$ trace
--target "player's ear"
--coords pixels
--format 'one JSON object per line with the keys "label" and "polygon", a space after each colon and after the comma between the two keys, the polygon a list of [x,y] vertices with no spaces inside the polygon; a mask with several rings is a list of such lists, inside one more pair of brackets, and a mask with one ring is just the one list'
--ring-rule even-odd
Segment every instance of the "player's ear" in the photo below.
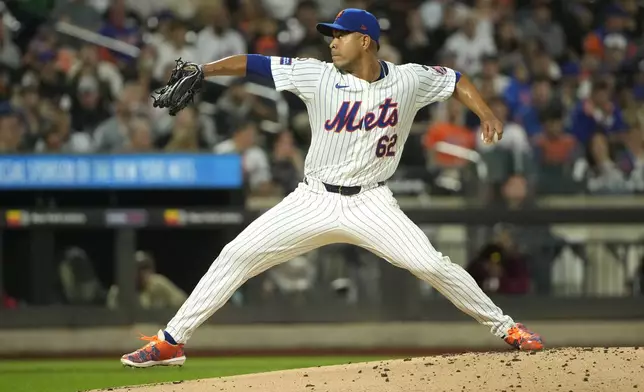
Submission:
{"label": "player's ear", "polygon": [[364,50],[368,50],[371,44],[371,38],[367,35],[362,35],[362,46]]}

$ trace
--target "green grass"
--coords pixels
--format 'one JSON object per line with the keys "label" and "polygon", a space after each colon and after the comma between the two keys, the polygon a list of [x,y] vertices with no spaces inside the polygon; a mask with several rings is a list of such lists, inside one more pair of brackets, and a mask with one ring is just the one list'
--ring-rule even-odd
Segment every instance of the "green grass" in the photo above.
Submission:
{"label": "green grass", "polygon": [[360,362],[384,359],[380,357],[330,357],[269,357],[199,358],[189,358],[184,367],[164,367],[144,369],[124,368],[117,360],[54,360],[0,361],[0,392],[66,392],[131,385],[227,376],[279,370]]}

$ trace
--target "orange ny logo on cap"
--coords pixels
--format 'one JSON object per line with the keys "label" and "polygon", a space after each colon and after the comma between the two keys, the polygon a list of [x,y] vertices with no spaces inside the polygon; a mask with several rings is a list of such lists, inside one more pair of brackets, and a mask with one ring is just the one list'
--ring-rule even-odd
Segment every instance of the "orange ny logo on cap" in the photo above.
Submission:
{"label": "orange ny logo on cap", "polygon": [[335,20],[336,21],[343,15],[344,11],[345,10],[343,10],[339,12],[336,17]]}

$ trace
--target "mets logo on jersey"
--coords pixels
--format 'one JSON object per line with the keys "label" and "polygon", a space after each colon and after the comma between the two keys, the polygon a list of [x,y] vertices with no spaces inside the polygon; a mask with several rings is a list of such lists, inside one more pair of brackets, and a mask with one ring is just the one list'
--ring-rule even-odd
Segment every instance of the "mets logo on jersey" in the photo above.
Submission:
{"label": "mets logo on jersey", "polygon": [[359,129],[364,129],[368,131],[378,128],[395,127],[398,123],[399,118],[398,111],[398,103],[393,102],[392,98],[387,98],[382,105],[379,106],[377,113],[371,112],[367,112],[362,118],[358,119],[358,114],[362,105],[362,101],[356,101],[354,102],[346,101],[342,103],[337,113],[333,119],[325,121],[324,126],[327,131],[331,131],[338,133],[344,130],[348,132],[353,132]]}

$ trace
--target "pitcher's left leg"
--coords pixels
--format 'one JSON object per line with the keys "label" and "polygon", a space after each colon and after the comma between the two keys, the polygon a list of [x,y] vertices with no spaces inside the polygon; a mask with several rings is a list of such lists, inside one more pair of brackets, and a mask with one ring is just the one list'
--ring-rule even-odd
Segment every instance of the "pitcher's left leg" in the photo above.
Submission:
{"label": "pitcher's left leg", "polygon": [[357,237],[359,245],[377,254],[396,266],[404,268],[433,286],[459,309],[490,329],[493,334],[504,339],[510,344],[518,348],[531,350],[543,348],[541,338],[513,320],[510,316],[504,314],[482,290],[468,272],[434,249],[421,229],[408,218],[398,206],[389,189],[383,186],[366,192],[354,198],[348,199],[342,208],[350,231]]}

